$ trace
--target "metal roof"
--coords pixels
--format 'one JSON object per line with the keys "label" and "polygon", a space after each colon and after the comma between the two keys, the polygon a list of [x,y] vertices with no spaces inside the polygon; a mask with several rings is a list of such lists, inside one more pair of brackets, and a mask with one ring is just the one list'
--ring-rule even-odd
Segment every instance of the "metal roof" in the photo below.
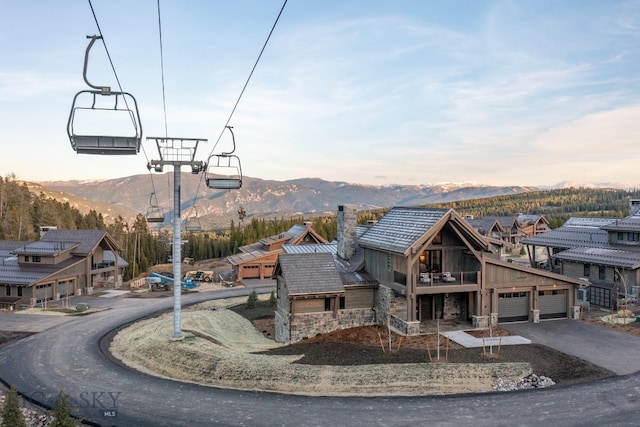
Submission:
{"label": "metal roof", "polygon": [[25,245],[31,243],[30,241],[20,241],[4,240],[0,240],[0,251],[10,251]]}
{"label": "metal roof", "polygon": [[324,244],[293,245],[287,244],[281,246],[285,253],[318,253],[320,252],[336,254],[337,252],[337,243],[336,241]]}
{"label": "metal roof", "polygon": [[48,230],[40,240],[42,242],[68,242],[79,243],[79,247],[74,250],[74,253],[86,255],[90,253],[96,246],[100,244],[105,237],[107,237],[107,232],[102,230]]}
{"label": "metal roof", "polygon": [[515,223],[517,222],[515,217],[511,216],[486,216],[482,219],[489,219],[497,221],[506,231],[506,229],[510,229],[514,226],[518,224]]}
{"label": "metal roof", "polygon": [[598,229],[591,227],[581,227],[573,226],[571,227],[562,227],[531,237],[523,239],[520,243],[531,245],[559,248],[592,247],[599,247],[608,246],[608,233],[604,230]]}
{"label": "metal roof", "polygon": [[279,255],[279,265],[287,287],[289,295],[315,294],[343,292],[345,291],[343,283],[335,264],[333,255],[329,253],[295,254],[288,254],[284,253]]}
{"label": "metal roof", "polygon": [[245,263],[250,261],[254,261],[268,256],[276,254],[281,253],[281,250],[271,251],[265,251],[255,250],[257,251],[245,252],[240,253],[232,255],[225,258],[226,261],[233,265],[237,265]]}
{"label": "metal roof", "polygon": [[599,228],[603,226],[608,224],[617,218],[603,217],[570,217],[563,225],[562,227],[584,227]]}
{"label": "metal roof", "polygon": [[585,263],[598,264],[633,269],[640,268],[640,251],[627,250],[616,248],[581,247],[566,250],[555,255],[556,259],[574,261]]}
{"label": "metal roof", "polygon": [[5,284],[24,286],[28,286],[45,278],[50,275],[63,270],[68,267],[82,261],[78,258],[71,258],[57,264],[44,264],[40,265],[12,263],[6,263],[0,266],[0,283]]}
{"label": "metal roof", "polygon": [[401,207],[394,207],[389,212],[367,231],[365,232],[359,240],[361,246],[393,252],[404,253],[421,237],[443,218],[451,209],[432,209]]}
{"label": "metal roof", "polygon": [[608,224],[601,227],[601,229],[609,231],[623,231],[640,232],[640,216],[631,216],[624,218],[620,219],[616,219]]}
{"label": "metal roof", "polygon": [[495,226],[499,228],[499,230],[504,230],[500,223],[493,217],[486,217],[484,218],[475,219],[465,218],[465,219],[469,224],[481,234],[485,236],[488,236]]}
{"label": "metal roof", "polygon": [[20,255],[53,255],[70,250],[79,246],[79,243],[60,242],[35,241],[27,244],[21,247],[14,249],[13,253]]}

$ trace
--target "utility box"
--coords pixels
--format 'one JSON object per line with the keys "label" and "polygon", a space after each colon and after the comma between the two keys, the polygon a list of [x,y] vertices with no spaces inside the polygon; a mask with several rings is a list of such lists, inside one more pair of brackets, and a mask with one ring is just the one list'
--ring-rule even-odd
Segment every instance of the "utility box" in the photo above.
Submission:
{"label": "utility box", "polygon": [[90,307],[90,305],[86,303],[79,303],[77,304],[76,305],[76,311],[80,311],[80,312],[88,310]]}
{"label": "utility box", "polygon": [[539,323],[540,321],[540,311],[539,309],[536,309],[532,310],[532,322],[535,323]]}

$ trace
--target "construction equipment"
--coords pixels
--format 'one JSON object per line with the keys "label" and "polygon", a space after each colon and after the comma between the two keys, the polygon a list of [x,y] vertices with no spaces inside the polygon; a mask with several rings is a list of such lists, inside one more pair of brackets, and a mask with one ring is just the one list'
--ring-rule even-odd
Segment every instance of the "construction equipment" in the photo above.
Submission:
{"label": "construction equipment", "polygon": [[[160,288],[156,290],[168,290],[168,287],[173,284],[174,280],[173,278],[168,276],[162,275],[158,273],[151,273],[151,275],[147,280],[152,290],[154,290],[154,287]],[[193,289],[199,286],[191,278],[187,278],[181,282],[181,287],[184,289]],[[167,289],[161,289],[165,287],[165,284]]]}
{"label": "construction equipment", "polygon": [[190,278],[191,279],[197,282],[210,282],[214,280],[214,272],[212,271],[208,271],[198,270],[196,271],[191,271],[187,272],[184,276],[185,280]]}

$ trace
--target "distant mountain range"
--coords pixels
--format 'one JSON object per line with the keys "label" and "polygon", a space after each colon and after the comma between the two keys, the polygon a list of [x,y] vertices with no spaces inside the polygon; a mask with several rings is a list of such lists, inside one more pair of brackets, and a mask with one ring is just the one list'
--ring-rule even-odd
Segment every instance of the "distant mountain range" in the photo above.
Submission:
{"label": "distant mountain range", "polygon": [[[247,219],[256,218],[334,215],[339,204],[356,204],[359,210],[386,208],[394,206],[413,206],[535,191],[538,187],[508,186],[494,186],[462,184],[410,185],[395,185],[375,186],[326,181],[318,178],[306,178],[284,181],[265,180],[257,178],[244,177],[241,190],[208,190],[202,176],[183,173],[181,179],[182,218],[196,218],[203,228],[227,228],[232,220],[238,224],[238,210],[241,206],[247,211]],[[128,220],[140,213],[145,214],[151,205],[158,205],[166,210],[168,222],[172,216],[173,206],[169,196],[173,191],[172,173],[167,174],[137,175],[116,179],[96,181],[51,181],[28,184],[32,192],[67,202],[84,212],[93,209],[103,214],[108,222],[119,215]]]}

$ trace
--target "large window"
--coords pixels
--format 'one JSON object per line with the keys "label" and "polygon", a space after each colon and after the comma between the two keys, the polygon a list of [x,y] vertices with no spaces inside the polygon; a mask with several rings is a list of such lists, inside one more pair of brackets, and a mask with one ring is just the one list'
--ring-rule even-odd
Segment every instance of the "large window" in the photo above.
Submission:
{"label": "large window", "polygon": [[442,250],[431,250],[426,252],[426,257],[427,271],[429,272],[438,273],[442,272]]}
{"label": "large window", "polygon": [[606,308],[610,308],[611,304],[611,290],[604,288],[596,287],[592,285],[589,289],[589,299],[590,303],[597,306]]}

